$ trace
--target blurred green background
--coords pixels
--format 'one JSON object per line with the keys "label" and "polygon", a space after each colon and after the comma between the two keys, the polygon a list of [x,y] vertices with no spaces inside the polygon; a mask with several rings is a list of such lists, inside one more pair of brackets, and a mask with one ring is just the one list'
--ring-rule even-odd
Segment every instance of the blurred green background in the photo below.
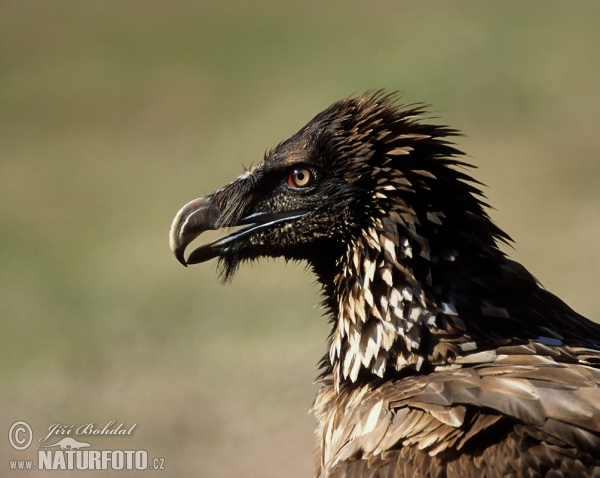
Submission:
{"label": "blurred green background", "polygon": [[[0,430],[4,437],[13,421],[24,420],[33,426],[36,441],[51,424],[138,423],[133,437],[90,437],[95,449],[143,449],[166,460],[166,469],[155,476],[252,477],[311,476],[314,418],[307,414],[316,390],[317,363],[324,352],[328,328],[317,307],[318,288],[303,267],[268,261],[241,270],[231,285],[218,284],[214,263],[183,269],[171,255],[166,235],[175,212],[186,202],[223,185],[331,103],[346,96],[379,87],[405,91],[405,100],[430,102],[439,121],[465,131],[458,144],[479,168],[474,175],[486,184],[493,217],[517,242],[509,254],[526,265],[546,286],[585,316],[599,319],[600,239],[600,3],[585,1],[320,2],[64,1],[26,1],[0,2],[0,364]],[[7,460],[37,457],[37,443],[24,453],[11,450],[5,437],[0,448],[0,475],[10,476]]]}

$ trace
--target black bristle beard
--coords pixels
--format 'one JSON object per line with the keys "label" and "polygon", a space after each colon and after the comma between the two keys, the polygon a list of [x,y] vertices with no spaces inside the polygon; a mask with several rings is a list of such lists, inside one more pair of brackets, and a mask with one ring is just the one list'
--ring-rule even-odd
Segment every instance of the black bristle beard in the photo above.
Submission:
{"label": "black bristle beard", "polygon": [[217,269],[219,280],[223,284],[232,282],[233,277],[241,265],[245,261],[236,255],[238,254],[228,254],[228,255],[220,257],[217,264]]}

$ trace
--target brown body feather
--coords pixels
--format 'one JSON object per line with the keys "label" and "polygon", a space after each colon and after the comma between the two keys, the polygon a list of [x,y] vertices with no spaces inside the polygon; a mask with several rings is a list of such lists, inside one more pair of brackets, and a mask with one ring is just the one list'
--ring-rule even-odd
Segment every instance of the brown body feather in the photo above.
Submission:
{"label": "brown body feather", "polygon": [[[178,214],[171,229],[171,248],[184,264],[219,258],[227,279],[242,261],[266,256],[308,261],[323,286],[324,303],[332,322],[329,351],[322,361],[321,389],[312,408],[318,420],[316,467],[317,477],[395,477],[600,476],[600,326],[579,315],[543,288],[523,266],[506,258],[497,245],[511,239],[488,219],[477,183],[463,171],[468,166],[457,159],[462,154],[447,141],[456,131],[419,121],[420,106],[399,106],[394,95],[369,94],[340,101],[318,115],[298,133],[267,154],[263,162],[214,194],[188,203]],[[195,251],[185,261],[184,248],[203,231],[238,225],[245,227]]]}

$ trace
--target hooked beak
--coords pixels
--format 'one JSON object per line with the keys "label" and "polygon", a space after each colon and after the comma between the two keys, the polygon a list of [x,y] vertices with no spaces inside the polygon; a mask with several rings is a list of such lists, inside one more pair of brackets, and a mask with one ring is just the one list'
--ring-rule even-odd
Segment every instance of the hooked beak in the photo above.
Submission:
{"label": "hooked beak", "polygon": [[[176,215],[172,224],[169,236],[170,247],[178,261],[183,265],[200,263],[226,254],[230,246],[234,241],[243,237],[258,229],[282,222],[300,218],[305,215],[307,211],[297,211],[272,213],[260,212],[243,217],[234,224],[223,225],[218,223],[222,214],[220,209],[210,201],[210,197],[201,197],[186,204]],[[186,260],[184,254],[187,246],[197,237],[205,231],[234,226],[245,226],[211,243],[199,247],[192,252]]]}
{"label": "hooked beak", "polygon": [[169,237],[170,247],[178,261],[183,265],[187,267],[188,262],[185,261],[184,253],[187,246],[199,235],[207,230],[216,229],[216,222],[220,216],[220,210],[212,204],[207,197],[201,197],[186,204],[176,215],[171,226]]}

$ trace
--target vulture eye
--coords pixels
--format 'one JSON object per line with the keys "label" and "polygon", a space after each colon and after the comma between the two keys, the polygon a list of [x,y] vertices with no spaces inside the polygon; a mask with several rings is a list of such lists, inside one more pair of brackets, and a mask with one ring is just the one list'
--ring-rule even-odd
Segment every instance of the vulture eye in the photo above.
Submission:
{"label": "vulture eye", "polygon": [[311,169],[305,166],[299,166],[292,169],[289,174],[287,180],[288,185],[294,188],[305,188],[311,186],[314,181],[314,175]]}

